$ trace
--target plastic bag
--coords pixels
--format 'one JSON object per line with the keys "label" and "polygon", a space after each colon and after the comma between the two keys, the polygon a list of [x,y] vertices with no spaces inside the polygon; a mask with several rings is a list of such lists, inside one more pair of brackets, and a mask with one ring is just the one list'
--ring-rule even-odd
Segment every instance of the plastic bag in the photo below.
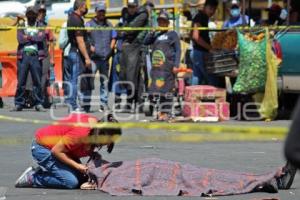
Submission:
{"label": "plastic bag", "polygon": [[267,38],[263,32],[258,35],[251,35],[248,33],[244,35],[238,30],[239,52],[240,54],[239,73],[237,80],[232,90],[236,93],[255,93],[260,91],[264,91],[265,87],[267,70],[266,54],[266,50]]}

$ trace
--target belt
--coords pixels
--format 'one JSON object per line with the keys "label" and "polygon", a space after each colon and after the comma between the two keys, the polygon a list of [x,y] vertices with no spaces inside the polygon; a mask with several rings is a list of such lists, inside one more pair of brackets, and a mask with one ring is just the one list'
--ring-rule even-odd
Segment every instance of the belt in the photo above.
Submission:
{"label": "belt", "polygon": [[28,56],[37,56],[39,54],[36,52],[29,52],[25,51],[24,53]]}

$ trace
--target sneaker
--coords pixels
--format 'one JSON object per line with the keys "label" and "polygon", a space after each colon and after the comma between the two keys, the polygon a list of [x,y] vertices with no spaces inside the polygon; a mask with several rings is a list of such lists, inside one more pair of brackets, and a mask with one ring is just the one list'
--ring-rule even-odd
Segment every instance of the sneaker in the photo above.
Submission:
{"label": "sneaker", "polygon": [[17,105],[10,111],[13,112],[18,112],[23,110],[23,107],[19,105]]}
{"label": "sneaker", "polygon": [[291,186],[294,180],[295,174],[296,176],[297,168],[294,166],[289,162],[287,162],[287,164],[283,167],[283,171],[284,175],[283,175],[277,179],[278,188],[282,190],[285,190],[290,189]]}
{"label": "sneaker", "polygon": [[84,109],[80,108],[77,108],[73,110],[72,109],[71,113],[85,113]]}
{"label": "sneaker", "polygon": [[15,183],[15,187],[17,188],[32,187],[33,183],[32,182],[34,171],[33,167],[28,167],[21,175],[17,180]]}
{"label": "sneaker", "polygon": [[101,105],[100,104],[99,112],[105,112],[107,110],[107,106]]}
{"label": "sneaker", "polygon": [[38,112],[46,112],[46,109],[45,111],[44,107],[40,104],[35,106],[35,110]]}

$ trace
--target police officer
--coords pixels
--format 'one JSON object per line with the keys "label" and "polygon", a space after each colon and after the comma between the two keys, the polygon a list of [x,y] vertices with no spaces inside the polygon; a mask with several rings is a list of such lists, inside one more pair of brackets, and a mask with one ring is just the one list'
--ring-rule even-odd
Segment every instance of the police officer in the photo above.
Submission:
{"label": "police officer", "polygon": [[[146,35],[146,31],[134,30],[132,31],[123,31],[124,39],[122,47],[122,51],[120,61],[121,66],[120,79],[123,81],[127,81],[131,83],[131,85],[126,85],[127,93],[127,102],[128,108],[127,106],[128,111],[134,111],[131,106],[134,101],[137,106],[137,103],[141,103],[141,93],[144,85],[141,78],[141,64],[140,66],[141,58],[141,49],[143,46],[143,41]],[[138,0],[128,0],[128,14],[125,18],[124,27],[144,27],[148,25],[148,14],[147,10],[145,6],[139,6]]]}

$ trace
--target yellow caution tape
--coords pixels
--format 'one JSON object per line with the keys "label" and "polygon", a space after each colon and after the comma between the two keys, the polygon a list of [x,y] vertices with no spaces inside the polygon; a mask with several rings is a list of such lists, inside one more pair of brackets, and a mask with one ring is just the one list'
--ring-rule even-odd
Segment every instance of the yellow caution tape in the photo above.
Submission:
{"label": "yellow caution tape", "polygon": [[[170,30],[174,30],[174,28],[172,27],[120,27],[67,27],[57,26],[37,27],[32,27],[16,26],[12,26],[0,25],[0,30],[5,31],[13,29],[24,30],[22,29],[32,28],[40,30],[56,30],[56,31],[61,29],[74,30],[85,30],[89,31],[96,30],[106,30],[127,31],[155,31]],[[178,27],[178,29],[183,30],[203,30],[218,31],[233,30],[231,29],[238,30],[261,30],[267,28],[271,30],[275,30],[294,29],[300,29],[300,26],[259,26],[255,27],[245,27],[225,28],[218,28],[198,27]]]}
{"label": "yellow caution tape", "polygon": [[[145,143],[163,143],[167,142],[178,143],[191,143],[214,142],[228,142],[239,141],[243,142],[248,141],[256,142],[267,141],[282,141],[285,137],[285,135],[279,134],[247,134],[241,133],[233,134],[225,133],[217,135],[207,134],[193,133],[179,134],[171,133],[166,134],[151,134],[147,135],[143,134],[139,135],[135,134],[128,134],[120,136],[114,136],[111,138],[107,136],[100,136],[87,138],[81,141],[76,142],[81,143],[98,144],[105,143],[108,141],[121,142],[119,141],[130,143],[136,143],[140,142]],[[32,138],[20,137],[0,137],[0,145],[6,145],[29,144],[32,142]],[[47,145],[53,146],[63,138],[57,137],[49,137],[43,139],[42,145],[48,146]],[[68,144],[68,141],[64,141],[65,144]]]}
{"label": "yellow caution tape", "polygon": [[55,121],[34,119],[27,119],[15,117],[0,115],[0,120],[4,121],[8,121],[21,123],[25,123],[51,125],[64,125],[80,127],[101,128],[115,128],[130,129],[134,128],[139,129],[162,130],[175,131],[185,133],[208,133],[216,135],[217,134],[223,134],[225,133],[234,134],[263,135],[285,136],[288,131],[288,127],[277,127],[279,126],[272,127],[254,126],[242,125],[236,126],[238,125],[209,124],[193,123],[173,123],[141,122],[131,122],[109,123],[64,123]]}

